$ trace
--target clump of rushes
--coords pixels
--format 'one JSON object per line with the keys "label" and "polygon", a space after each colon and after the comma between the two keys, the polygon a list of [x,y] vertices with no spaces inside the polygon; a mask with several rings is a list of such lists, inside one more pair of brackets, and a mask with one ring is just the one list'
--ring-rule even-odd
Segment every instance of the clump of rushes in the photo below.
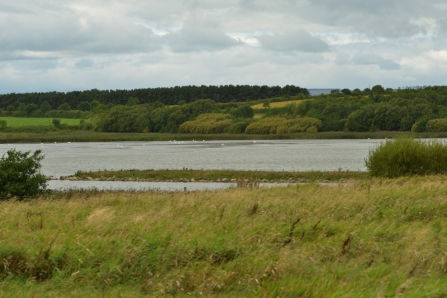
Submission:
{"label": "clump of rushes", "polygon": [[447,145],[441,141],[437,140],[424,141],[407,138],[399,138],[395,140],[388,140],[369,152],[369,156],[365,159],[365,163],[371,175],[391,178],[403,176],[443,174],[447,173]]}

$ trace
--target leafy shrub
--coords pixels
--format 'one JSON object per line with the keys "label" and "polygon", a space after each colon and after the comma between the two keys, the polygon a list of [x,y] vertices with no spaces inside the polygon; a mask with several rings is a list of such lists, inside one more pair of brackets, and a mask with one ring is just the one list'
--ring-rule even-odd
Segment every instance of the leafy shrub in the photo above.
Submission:
{"label": "leafy shrub", "polygon": [[40,163],[43,158],[40,150],[35,151],[30,157],[30,151],[22,153],[13,149],[7,151],[7,156],[3,155],[0,161],[0,200],[6,199],[9,197],[15,197],[22,199],[35,196],[42,193],[46,188],[46,177],[40,173],[41,164]]}
{"label": "leafy shrub", "polygon": [[226,133],[233,134],[241,134],[245,133],[246,128],[250,123],[250,121],[246,121],[248,120],[244,121],[236,122],[230,125],[225,131]]}
{"label": "leafy shrub", "polygon": [[7,126],[7,121],[5,120],[0,120],[0,129],[5,129]]}
{"label": "leafy shrub", "polygon": [[368,105],[360,108],[360,109],[353,112],[349,115],[345,124],[345,129],[349,131],[358,132],[363,132],[370,131],[372,127],[375,114],[375,109],[373,105]]}
{"label": "leafy shrub", "polygon": [[179,133],[193,133],[206,134],[223,133],[232,123],[230,115],[226,114],[221,114],[210,113],[206,114],[199,115],[194,121],[187,121],[180,125],[179,129]]}
{"label": "leafy shrub", "polygon": [[284,125],[287,121],[287,119],[280,117],[268,117],[252,123],[246,127],[245,133],[250,134],[276,134],[278,126]]}
{"label": "leafy shrub", "polygon": [[306,131],[308,133],[317,133],[318,131],[318,129],[314,126],[309,127]]}
{"label": "leafy shrub", "polygon": [[391,178],[395,177],[417,175],[444,174],[447,172],[447,146],[441,141],[419,141],[403,138],[404,139],[389,140],[381,144],[375,149],[370,151],[365,163],[369,171],[372,176],[379,176]]}
{"label": "leafy shrub", "polygon": [[278,127],[277,133],[296,133],[305,132],[310,129],[312,130],[310,131],[318,132],[320,128],[321,130],[322,124],[321,120],[315,118],[303,117],[305,118],[300,118],[287,120],[285,124],[281,126]]}
{"label": "leafy shrub", "polygon": [[309,128],[314,127],[313,131],[319,131],[322,126],[321,120],[314,118],[307,117],[292,119],[287,119],[280,117],[268,117],[252,123],[248,125],[245,131],[248,134],[282,134],[293,133],[306,132]]}
{"label": "leafy shrub", "polygon": [[134,106],[118,106],[114,107],[100,115],[99,119],[94,129],[98,131],[107,132],[141,132],[146,129],[146,127],[150,130],[151,129],[150,114],[151,110],[149,106],[145,105],[136,105]]}
{"label": "leafy shrub", "polygon": [[444,119],[435,119],[427,121],[425,128],[427,132],[446,132],[447,130],[447,118],[442,118]]}
{"label": "leafy shrub", "polygon": [[422,119],[418,121],[412,125],[411,132],[425,132],[426,130],[426,124],[428,123],[429,119],[427,118],[422,118]]}
{"label": "leafy shrub", "polygon": [[60,119],[54,118],[52,121],[52,123],[55,127],[60,128],[61,128],[61,123]]}
{"label": "leafy shrub", "polygon": [[90,109],[90,103],[88,101],[84,101],[80,103],[79,102],[78,108],[77,106],[78,110],[83,111],[89,111]]}
{"label": "leafy shrub", "polygon": [[93,128],[93,124],[89,121],[86,121],[83,119],[80,120],[79,128],[82,130],[91,130]]}
{"label": "leafy shrub", "polygon": [[58,108],[58,110],[64,111],[68,111],[72,109],[71,108],[69,104],[68,103],[65,103],[61,104]]}
{"label": "leafy shrub", "polygon": [[233,116],[236,118],[253,118],[254,114],[254,110],[249,106],[248,105],[244,105],[239,107],[233,111]]}

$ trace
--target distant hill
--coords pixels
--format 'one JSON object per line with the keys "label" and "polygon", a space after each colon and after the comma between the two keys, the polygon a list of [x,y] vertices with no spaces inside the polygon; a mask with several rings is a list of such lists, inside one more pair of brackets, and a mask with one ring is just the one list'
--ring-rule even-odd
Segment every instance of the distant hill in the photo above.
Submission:
{"label": "distant hill", "polygon": [[309,92],[311,96],[314,96],[322,94],[330,94],[331,90],[337,89],[339,88],[333,88],[329,89],[308,89]]}

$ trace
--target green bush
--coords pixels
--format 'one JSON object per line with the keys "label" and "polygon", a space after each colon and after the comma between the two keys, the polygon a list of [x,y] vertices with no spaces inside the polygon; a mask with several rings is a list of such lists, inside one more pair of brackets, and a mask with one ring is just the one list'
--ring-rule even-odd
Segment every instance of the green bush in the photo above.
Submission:
{"label": "green bush", "polygon": [[209,113],[203,114],[198,116],[195,121],[187,121],[180,125],[178,132],[181,133],[191,133],[206,134],[223,133],[226,129],[232,125],[231,116],[227,114],[222,114]]}
{"label": "green bush", "polygon": [[276,134],[278,126],[284,125],[287,121],[287,119],[280,117],[268,117],[252,123],[248,125],[245,131],[246,134]]}
{"label": "green bush", "polygon": [[423,118],[412,125],[411,132],[415,133],[416,132],[425,132],[426,130],[426,124],[428,123],[429,119],[425,117]]}
{"label": "green bush", "polygon": [[250,123],[250,121],[240,121],[232,124],[225,130],[226,133],[233,134],[241,134],[245,133],[246,128]]}
{"label": "green bush", "polygon": [[12,197],[16,197],[19,199],[29,198],[41,194],[46,188],[46,177],[40,173],[41,164],[40,163],[43,158],[40,150],[35,151],[30,157],[30,151],[22,153],[13,149],[7,151],[7,156],[3,155],[0,161],[0,201]]}
{"label": "green bush", "polygon": [[369,154],[365,161],[366,166],[372,176],[378,176],[391,178],[403,176],[420,175],[443,174],[447,173],[447,146],[441,141],[434,140],[432,141],[424,141],[402,138],[403,139],[389,140],[381,144],[373,150],[370,150]]}
{"label": "green bush", "polygon": [[279,134],[295,133],[306,132],[310,129],[310,132],[317,132],[321,129],[322,125],[322,121],[318,119],[314,118],[304,117],[302,118],[292,119],[288,120],[282,125],[278,127],[277,132]]}
{"label": "green bush", "polygon": [[82,130],[91,130],[93,128],[93,124],[89,121],[86,121],[83,119],[80,120],[79,128]]}
{"label": "green bush", "polygon": [[7,126],[7,121],[5,120],[0,120],[0,129],[5,129]]}
{"label": "green bush", "polygon": [[52,124],[57,128],[61,128],[61,123],[60,119],[55,118],[52,120]]}
{"label": "green bush", "polygon": [[248,125],[245,131],[248,134],[283,134],[305,132],[310,128],[313,127],[315,128],[310,131],[316,131],[317,133],[322,126],[321,120],[314,118],[307,117],[292,119],[287,119],[280,117],[268,117],[252,123]]}
{"label": "green bush", "polygon": [[232,113],[235,118],[253,118],[254,114],[254,110],[249,106],[247,105],[243,105],[234,110]]}
{"label": "green bush", "polygon": [[363,132],[370,131],[374,122],[373,122],[375,115],[375,109],[373,105],[366,105],[357,110],[350,113],[345,124],[345,130],[349,131],[358,132]]}
{"label": "green bush", "polygon": [[427,121],[425,128],[427,132],[446,132],[447,130],[447,118],[442,118],[444,119],[435,119]]}
{"label": "green bush", "polygon": [[95,130],[103,132],[143,132],[147,127],[150,132],[152,127],[150,119],[151,108],[147,105],[135,105],[133,106],[118,106],[114,107],[100,115],[94,128]]}

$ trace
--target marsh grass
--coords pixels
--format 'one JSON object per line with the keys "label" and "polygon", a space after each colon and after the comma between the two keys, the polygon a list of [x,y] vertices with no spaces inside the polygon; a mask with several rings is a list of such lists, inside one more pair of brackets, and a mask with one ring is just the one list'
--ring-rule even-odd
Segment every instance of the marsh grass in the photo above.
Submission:
{"label": "marsh grass", "polygon": [[386,297],[403,295],[407,297],[441,297],[447,295],[447,228],[446,175],[414,178],[384,179],[367,179],[337,187],[327,187],[314,184],[273,188],[243,188],[192,193],[76,191],[55,192],[39,199],[26,202],[0,201],[0,261],[0,296],[17,297],[157,297],[161,296],[252,297]]}
{"label": "marsh grass", "polygon": [[389,140],[381,144],[376,148],[370,151],[368,157],[364,160],[369,171],[372,176],[381,176],[390,178],[402,176],[444,174],[447,172],[447,145],[441,140],[432,140],[424,141],[407,138],[399,138],[395,140]]}
{"label": "marsh grass", "polygon": [[46,129],[31,129],[27,132],[22,131],[8,132],[0,132],[0,143],[19,143],[62,142],[98,142],[121,141],[167,141],[171,140],[190,141],[199,139],[210,140],[269,140],[292,139],[378,139],[393,138],[401,136],[415,136],[419,138],[447,138],[447,132],[441,133],[424,133],[392,132],[329,132],[285,134],[263,135],[231,134],[211,134],[209,135],[183,134],[145,133],[106,133],[90,131],[70,130],[59,130],[55,131]]}

